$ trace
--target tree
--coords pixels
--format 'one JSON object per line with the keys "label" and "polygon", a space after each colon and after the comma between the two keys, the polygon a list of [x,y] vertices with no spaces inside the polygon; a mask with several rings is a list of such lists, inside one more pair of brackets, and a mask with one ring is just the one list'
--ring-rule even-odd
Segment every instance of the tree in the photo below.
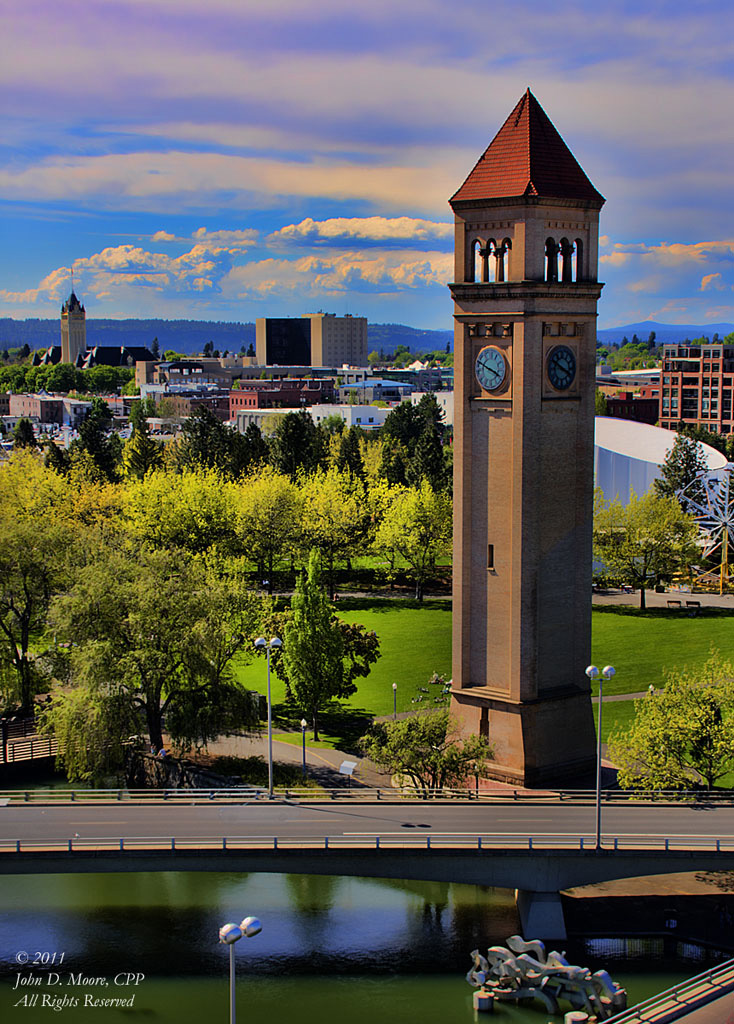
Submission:
{"label": "tree", "polygon": [[452,509],[451,500],[446,494],[435,491],[425,479],[420,487],[404,491],[387,508],[384,518],[377,531],[375,546],[378,550],[396,554],[405,560],[414,579],[416,600],[422,601],[425,583],[435,568],[437,560],[449,553],[452,539]]}
{"label": "tree", "polygon": [[[341,471],[358,478],[363,481],[365,473],[360,447],[360,440],[362,433],[359,427],[353,426],[342,434],[336,461],[336,467]],[[339,418],[340,424],[344,422]]]}
{"label": "tree", "polygon": [[[67,663],[68,681],[87,690],[101,708],[126,706],[146,730],[152,745],[162,747],[163,718],[172,741],[180,747],[205,743],[225,729],[252,724],[255,707],[230,670],[232,659],[249,651],[260,610],[257,601],[236,576],[216,577],[201,560],[181,552],[106,547],[97,559],[80,568],[71,591],[55,600],[50,616],[58,637],[70,642]],[[113,726],[127,720],[119,715],[108,726],[110,743],[120,743],[121,737]],[[54,725],[58,717],[54,713],[49,724]],[[61,715],[63,698],[56,705]]]}
{"label": "tree", "polygon": [[700,474],[707,471],[708,466],[699,443],[679,432],[661,467],[661,477],[654,482],[655,493],[661,496],[676,497],[677,493],[684,488],[689,487],[689,496],[697,500],[703,497],[703,487],[697,480]]}
{"label": "tree", "polygon": [[368,675],[370,667],[380,655],[377,635],[358,625],[340,623],[321,585],[317,552],[312,550],[306,572],[300,574],[291,602],[291,615],[284,631],[283,644],[276,670],[286,684],[299,708],[312,719],[314,741],[318,741],[318,712],[333,699],[347,697],[356,691],[355,678]]}
{"label": "tree", "polygon": [[308,413],[302,410],[296,413],[287,413],[278,420],[272,438],[272,463],[277,470],[293,479],[301,472],[310,472],[322,465],[325,458],[325,443],[324,436]]}
{"label": "tree", "polygon": [[296,486],[286,475],[278,473],[268,466],[258,473],[246,479],[234,493],[237,511],[237,529],[242,547],[256,564],[260,580],[268,579],[268,589],[272,592],[275,567],[279,559],[293,552],[300,539],[301,497]]}
{"label": "tree", "polygon": [[185,422],[182,429],[183,436],[176,450],[176,463],[181,470],[193,470],[212,469],[230,478],[242,475],[250,465],[245,438],[235,429],[227,426],[220,420],[206,406],[200,406]]}
{"label": "tree", "polygon": [[156,440],[150,436],[147,421],[144,416],[140,416],[133,427],[132,435],[124,447],[123,456],[125,471],[127,475],[141,479],[152,470],[159,468],[163,462],[163,443]]}
{"label": "tree", "polygon": [[364,542],[369,526],[369,515],[365,497],[364,487],[360,479],[333,468],[325,472],[314,473],[301,488],[304,503],[303,516],[303,530],[306,546],[318,550],[327,569],[329,593],[331,600],[334,595],[334,571],[336,562],[340,557],[349,559],[357,552],[359,544]]}
{"label": "tree", "polygon": [[113,482],[117,476],[117,468],[121,454],[121,444],[118,434],[111,435],[112,416],[107,403],[97,397],[93,397],[89,410],[79,427],[79,438],[74,440],[69,448],[72,453],[85,452],[90,458],[101,475]]}
{"label": "tree", "polygon": [[3,673],[9,699],[15,701],[25,713],[31,713],[34,695],[45,687],[45,678],[33,650],[45,631],[49,606],[54,595],[67,585],[68,565],[75,535],[75,526],[62,511],[67,487],[64,479],[42,465],[40,459],[26,451],[12,457],[0,470],[0,658],[8,671]]}
{"label": "tree", "polygon": [[160,344],[156,335],[151,342],[151,347],[150,351],[153,356],[154,360],[158,361],[160,358]]}
{"label": "tree", "polygon": [[362,750],[380,769],[394,775],[406,775],[425,798],[446,786],[459,786],[471,777],[487,775],[486,762],[493,757],[492,749],[486,738],[476,735],[459,740],[453,736],[448,709],[418,712],[402,720],[376,723],[368,734],[361,741]]}
{"label": "tree", "polygon": [[652,490],[641,498],[632,493],[626,507],[617,499],[607,503],[601,492],[597,491],[594,521],[594,554],[619,581],[640,589],[640,608],[645,609],[645,588],[670,582],[678,573],[685,572],[701,551],[696,544],[697,530],[694,520],[683,511],[675,498],[661,495]]}
{"label": "tree", "polygon": [[609,741],[609,755],[619,770],[620,785],[631,788],[658,789],[692,788],[703,780],[708,790],[734,769],[734,667],[713,652],[706,665],[696,670],[679,669],[668,673],[663,690],[652,690],[643,698],[634,702],[635,717],[629,729],[612,735]]}
{"label": "tree", "polygon": [[235,487],[214,470],[202,470],[171,474],[159,470],[147,473],[143,479],[132,478],[124,492],[125,527],[136,543],[166,550],[178,549],[192,554],[229,555],[240,548],[238,528]]}
{"label": "tree", "polygon": [[13,434],[14,449],[31,448],[37,448],[37,443],[30,419],[21,416],[16,423]]}
{"label": "tree", "polygon": [[600,390],[598,388],[595,392],[595,416],[606,416],[608,412],[607,399],[605,394]]}

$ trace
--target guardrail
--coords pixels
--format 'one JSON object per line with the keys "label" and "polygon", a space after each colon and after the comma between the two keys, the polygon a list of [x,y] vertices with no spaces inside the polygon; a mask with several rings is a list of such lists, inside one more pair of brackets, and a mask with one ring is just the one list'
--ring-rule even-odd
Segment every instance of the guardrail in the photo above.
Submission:
{"label": "guardrail", "polygon": [[606,1024],[665,1024],[669,1021],[684,1019],[687,1013],[715,999],[734,988],[734,960],[729,960],[640,1003],[610,1018]]}
{"label": "guardrail", "polygon": [[[0,857],[6,853],[27,854],[42,852],[107,852],[209,850],[283,850],[287,849],[340,851],[349,850],[380,851],[402,849],[417,851],[439,851],[443,850],[535,852],[562,851],[594,851],[596,838],[592,835],[549,834],[538,836],[479,833],[472,835],[446,832],[418,837],[374,834],[355,836],[341,835],[317,837],[273,836],[234,836],[194,837],[190,836],[118,837],[82,837],[0,840]],[[734,839],[724,840],[714,836],[695,836],[643,837],[606,835],[604,839],[604,850],[623,852],[734,852]]]}
{"label": "guardrail", "polygon": [[[320,801],[328,800],[371,801],[453,801],[495,803],[522,802],[563,803],[567,802],[590,803],[596,800],[595,790],[536,790],[508,789],[485,791],[446,788],[426,791],[425,795],[413,789],[380,788],[353,785],[334,788],[285,787],[274,790],[274,797],[279,800]],[[13,803],[113,803],[120,802],[145,803],[155,802],[192,803],[215,801],[238,802],[267,798],[267,791],[259,787],[243,786],[230,788],[206,789],[107,789],[41,788],[25,790],[15,789],[0,790],[0,800]],[[602,790],[602,803],[647,803],[734,804],[734,791],[640,791]]]}

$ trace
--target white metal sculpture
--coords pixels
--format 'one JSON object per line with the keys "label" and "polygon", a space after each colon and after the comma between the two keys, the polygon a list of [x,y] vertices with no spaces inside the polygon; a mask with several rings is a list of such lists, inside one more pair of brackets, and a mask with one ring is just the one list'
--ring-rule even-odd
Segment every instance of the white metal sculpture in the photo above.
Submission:
{"label": "white metal sculpture", "polygon": [[701,473],[689,484],[675,493],[684,510],[695,518],[699,531],[702,554],[705,558],[720,561],[720,569],[704,572],[697,577],[697,582],[716,584],[721,594],[732,580],[729,561],[729,551],[734,549],[734,482],[732,475],[734,464],[728,463],[723,469]]}
{"label": "white metal sculpture", "polygon": [[553,950],[546,955],[545,946],[540,940],[525,941],[518,935],[507,938],[507,947],[495,946],[488,948],[486,958],[476,950],[471,953],[474,963],[466,977],[468,982],[479,990],[475,995],[474,1003],[477,1009],[490,1009],[494,1001],[516,1001],[535,998],[539,999],[551,1015],[559,1012],[559,1000],[564,999],[576,1010],[587,1013],[589,1021],[605,1021],[626,1008],[626,991],[616,984],[605,970],[600,970],[593,973],[588,969],[569,964],[564,954]]}

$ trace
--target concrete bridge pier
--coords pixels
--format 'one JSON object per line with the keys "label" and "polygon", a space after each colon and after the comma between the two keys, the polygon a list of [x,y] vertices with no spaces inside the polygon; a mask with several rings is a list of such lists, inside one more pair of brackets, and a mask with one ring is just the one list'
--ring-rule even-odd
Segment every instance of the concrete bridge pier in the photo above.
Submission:
{"label": "concrete bridge pier", "polygon": [[546,941],[565,940],[567,935],[560,893],[556,891],[535,891],[515,889],[516,904],[520,920],[522,937],[527,941],[537,938]]}

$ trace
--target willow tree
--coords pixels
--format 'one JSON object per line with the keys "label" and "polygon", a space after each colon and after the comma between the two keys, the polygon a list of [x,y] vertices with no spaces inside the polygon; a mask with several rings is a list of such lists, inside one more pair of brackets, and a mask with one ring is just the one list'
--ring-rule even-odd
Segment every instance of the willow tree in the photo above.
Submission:
{"label": "willow tree", "polygon": [[[90,711],[103,716],[109,728],[108,743],[122,743],[131,715],[156,747],[162,746],[164,725],[174,744],[182,748],[207,742],[224,730],[251,725],[256,719],[257,706],[232,672],[232,658],[248,650],[252,636],[256,635],[259,603],[237,578],[215,577],[202,560],[183,552],[107,547],[98,559],[81,568],[70,591],[56,600],[50,616],[59,640],[69,644],[66,668],[68,685],[88,694]],[[48,718],[52,728],[63,722],[66,709],[63,695]]]}

